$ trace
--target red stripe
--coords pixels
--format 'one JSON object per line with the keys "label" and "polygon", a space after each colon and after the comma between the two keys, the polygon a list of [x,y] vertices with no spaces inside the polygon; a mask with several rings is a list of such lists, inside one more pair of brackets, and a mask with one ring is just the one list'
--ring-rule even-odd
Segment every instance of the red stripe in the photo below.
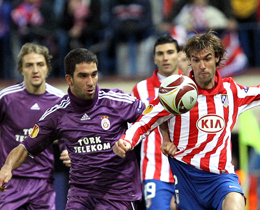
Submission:
{"label": "red stripe", "polygon": [[132,93],[137,99],[141,100],[140,97],[139,93],[137,89],[137,85],[135,85],[132,91]]}
{"label": "red stripe", "polygon": [[[156,163],[155,170],[154,179],[160,180],[161,175],[162,161],[162,157],[160,148],[161,144],[161,137],[158,129],[155,129],[155,153],[155,165]],[[158,152],[156,152],[156,151],[160,151]]]}

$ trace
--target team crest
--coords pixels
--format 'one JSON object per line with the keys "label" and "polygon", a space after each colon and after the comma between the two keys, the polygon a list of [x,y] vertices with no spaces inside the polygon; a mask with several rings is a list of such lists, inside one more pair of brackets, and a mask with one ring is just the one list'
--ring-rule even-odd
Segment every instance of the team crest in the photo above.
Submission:
{"label": "team crest", "polygon": [[30,137],[33,138],[37,137],[37,136],[39,132],[39,126],[35,124],[31,133],[30,132]]}
{"label": "team crest", "polygon": [[149,104],[143,112],[143,114],[147,114],[151,112],[153,109],[153,105],[150,104],[150,106]]}
{"label": "team crest", "polygon": [[221,100],[224,107],[227,108],[229,106],[229,102],[228,97],[226,94],[222,94],[221,96]]}
{"label": "team crest", "polygon": [[108,118],[110,118],[108,116],[105,116],[101,117],[101,126],[104,130],[108,130],[110,127],[110,122]]}
{"label": "team crest", "polygon": [[244,90],[246,94],[247,93],[249,89],[247,88],[249,87],[244,86]]}

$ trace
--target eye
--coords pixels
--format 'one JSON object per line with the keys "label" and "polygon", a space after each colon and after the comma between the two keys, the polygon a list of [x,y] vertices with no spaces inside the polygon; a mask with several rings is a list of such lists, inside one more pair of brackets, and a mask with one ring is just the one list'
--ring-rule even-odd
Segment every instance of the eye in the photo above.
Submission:
{"label": "eye", "polygon": [[98,73],[96,72],[92,74],[92,77],[95,78],[96,77]]}

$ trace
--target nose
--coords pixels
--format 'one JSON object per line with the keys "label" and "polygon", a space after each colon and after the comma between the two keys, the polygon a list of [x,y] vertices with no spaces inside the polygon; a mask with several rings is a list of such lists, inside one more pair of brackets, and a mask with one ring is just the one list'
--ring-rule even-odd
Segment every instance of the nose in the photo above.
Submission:
{"label": "nose", "polygon": [[87,80],[87,85],[92,86],[94,85],[94,78],[93,80],[92,76],[89,76]]}
{"label": "nose", "polygon": [[38,66],[37,65],[33,65],[33,72],[36,73],[38,72]]}
{"label": "nose", "polygon": [[200,69],[205,69],[205,64],[203,60],[200,60],[200,61],[199,65]]}

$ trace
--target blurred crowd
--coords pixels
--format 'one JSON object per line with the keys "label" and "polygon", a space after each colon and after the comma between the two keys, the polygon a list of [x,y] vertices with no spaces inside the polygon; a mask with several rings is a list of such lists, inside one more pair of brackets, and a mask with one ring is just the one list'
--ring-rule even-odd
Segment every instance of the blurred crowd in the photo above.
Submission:
{"label": "blurred crowd", "polygon": [[166,33],[171,35],[178,41],[180,45],[184,45],[186,40],[195,33],[206,31],[212,29],[220,36],[227,50],[226,66],[221,68],[222,76],[231,76],[243,71],[247,67],[260,67],[259,55],[260,41],[260,17],[259,0],[250,0],[244,1],[236,0],[110,0],[0,0],[0,79],[18,79],[19,75],[16,69],[16,57],[22,45],[27,42],[33,42],[47,46],[53,56],[52,63],[53,70],[49,77],[64,77],[63,60],[69,50],[79,47],[85,47],[97,54],[99,58],[99,70],[102,75],[133,76],[147,77],[151,75],[155,68],[152,59],[154,41],[159,36]]}

